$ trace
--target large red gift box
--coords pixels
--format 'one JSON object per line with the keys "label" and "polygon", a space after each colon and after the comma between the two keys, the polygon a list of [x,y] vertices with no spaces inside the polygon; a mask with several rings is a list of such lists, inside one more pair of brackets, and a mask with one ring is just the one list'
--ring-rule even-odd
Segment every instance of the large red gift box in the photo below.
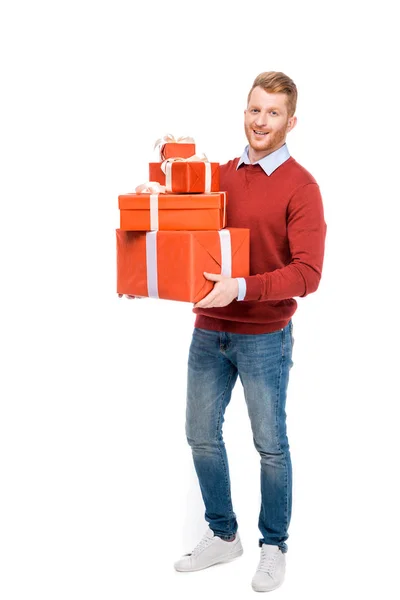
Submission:
{"label": "large red gift box", "polygon": [[166,186],[166,191],[176,193],[193,193],[216,192],[220,190],[219,167],[219,163],[208,163],[201,161],[176,161],[165,164],[166,175],[161,168],[161,163],[149,163],[149,180],[159,183]]}
{"label": "large red gift box", "polygon": [[249,252],[250,242],[249,229],[235,228],[227,228],[221,231],[172,231],[136,232],[116,230],[117,244],[117,293],[138,296],[159,298],[196,303],[206,296],[215,284],[204,277],[203,272],[215,273],[233,277],[245,277],[249,275]]}
{"label": "large red gift box", "polygon": [[128,231],[177,230],[220,230],[226,226],[226,192],[203,194],[187,194],[183,195],[169,194],[130,193],[119,196],[120,222],[120,229]]}

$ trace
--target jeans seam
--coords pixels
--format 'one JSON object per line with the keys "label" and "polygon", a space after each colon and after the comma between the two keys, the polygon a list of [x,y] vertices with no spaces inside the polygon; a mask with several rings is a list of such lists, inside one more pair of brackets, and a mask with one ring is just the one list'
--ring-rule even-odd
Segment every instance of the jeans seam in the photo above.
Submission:
{"label": "jeans seam", "polygon": [[[283,365],[285,361],[285,330],[282,330],[282,353],[280,365],[279,376],[277,384],[277,392],[275,406],[275,419],[276,437],[277,445],[279,452],[283,455],[284,453],[282,449],[280,441],[279,428],[279,420],[278,411],[281,393],[281,385],[282,381]],[[285,530],[289,529],[288,528],[288,519],[289,509],[288,504],[289,500],[288,491],[288,468],[287,461],[285,458],[284,462],[285,470]]]}
{"label": "jeans seam", "polygon": [[281,360],[280,364],[279,375],[277,383],[275,406],[275,432],[277,444],[280,452],[282,452],[279,435],[279,422],[278,409],[279,405],[281,384],[283,368],[285,344],[284,340],[285,336],[284,330],[282,330],[281,356]]}
{"label": "jeans seam", "polygon": [[[225,396],[232,378],[232,373],[230,373],[229,377],[222,395],[222,400],[219,409],[217,425],[216,436],[217,445],[220,456],[223,466],[224,472],[227,497],[229,499],[230,507],[230,518],[232,519],[234,515],[232,502],[228,480],[227,471],[227,466],[225,462],[223,453],[222,453],[220,445],[218,438],[218,431],[220,430],[220,426],[222,413],[222,407],[224,403]],[[222,436],[222,430],[221,433]]]}

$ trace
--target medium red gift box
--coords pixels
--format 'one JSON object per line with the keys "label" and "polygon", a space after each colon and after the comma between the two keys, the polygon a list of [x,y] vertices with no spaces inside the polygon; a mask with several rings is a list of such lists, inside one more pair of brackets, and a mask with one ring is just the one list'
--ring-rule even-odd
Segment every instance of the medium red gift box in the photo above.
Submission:
{"label": "medium red gift box", "polygon": [[215,284],[204,277],[203,272],[216,273],[231,277],[245,277],[249,275],[249,254],[250,242],[249,229],[235,228],[227,228],[221,231],[177,231],[131,232],[116,229],[117,245],[117,293],[138,296],[159,298],[196,303],[206,296]]}
{"label": "medium red gift box", "polygon": [[180,230],[220,230],[226,226],[226,191],[206,194],[187,194],[183,195],[171,194],[130,193],[119,196],[120,222],[120,229],[127,231]]}
{"label": "medium red gift box", "polygon": [[149,163],[149,181],[155,181],[166,186],[166,191],[174,193],[193,193],[216,192],[220,190],[219,168],[219,163],[212,163],[201,161],[174,161],[165,163],[166,172],[164,173],[161,167],[162,163]]}

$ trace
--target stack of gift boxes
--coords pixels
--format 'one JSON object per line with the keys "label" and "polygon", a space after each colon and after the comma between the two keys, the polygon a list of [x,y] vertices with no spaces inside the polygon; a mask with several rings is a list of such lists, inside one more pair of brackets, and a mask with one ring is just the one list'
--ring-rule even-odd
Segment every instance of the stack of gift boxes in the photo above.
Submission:
{"label": "stack of gift boxes", "polygon": [[197,303],[212,290],[214,283],[204,277],[204,272],[216,273],[231,277],[244,277],[249,275],[249,229],[228,228],[226,218],[227,193],[219,190],[219,163],[209,162],[205,156],[197,156],[194,141],[181,141],[168,136],[160,147],[160,162],[149,162],[149,182],[137,187],[135,193],[119,195],[120,227],[117,231],[117,293],[167,299]]}

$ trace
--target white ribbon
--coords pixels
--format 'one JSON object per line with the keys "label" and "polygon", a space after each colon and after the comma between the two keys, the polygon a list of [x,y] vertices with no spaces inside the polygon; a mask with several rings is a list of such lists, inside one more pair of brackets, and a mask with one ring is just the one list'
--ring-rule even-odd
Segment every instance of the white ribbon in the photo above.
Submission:
{"label": "white ribbon", "polygon": [[147,182],[140,185],[135,188],[136,194],[145,193],[149,193],[150,225],[150,230],[154,231],[158,230],[159,226],[159,219],[158,215],[159,205],[158,199],[159,197],[159,193],[165,193],[165,186],[160,185],[158,182]]}
{"label": "white ribbon", "polygon": [[171,192],[172,190],[172,163],[168,160],[165,166],[166,166],[165,175],[166,191]]}
{"label": "white ribbon", "polygon": [[[158,291],[157,251],[157,232],[146,232],[146,261],[147,277],[148,297],[159,298]],[[220,240],[221,260],[221,275],[227,277],[231,277],[232,273],[232,257],[231,238],[230,231],[225,229],[218,231]]]}
{"label": "white ribbon", "polygon": [[223,217],[223,222],[222,226],[223,228],[226,227],[226,193],[225,191],[221,192],[219,192],[223,194],[224,200]]}
{"label": "white ribbon", "polygon": [[231,277],[232,271],[232,259],[231,238],[229,230],[226,229],[218,231],[220,239],[221,255],[221,275],[227,277]]}
{"label": "white ribbon", "polygon": [[158,212],[159,206],[158,199],[159,195],[157,194],[150,194],[150,230],[153,231],[158,230],[159,226]]}
{"label": "white ribbon", "polygon": [[155,298],[159,298],[158,291],[158,283],[157,260],[157,232],[146,232],[146,263],[147,275],[148,297]]}
{"label": "white ribbon", "polygon": [[211,165],[209,162],[205,162],[205,191],[206,193],[211,191]]}

